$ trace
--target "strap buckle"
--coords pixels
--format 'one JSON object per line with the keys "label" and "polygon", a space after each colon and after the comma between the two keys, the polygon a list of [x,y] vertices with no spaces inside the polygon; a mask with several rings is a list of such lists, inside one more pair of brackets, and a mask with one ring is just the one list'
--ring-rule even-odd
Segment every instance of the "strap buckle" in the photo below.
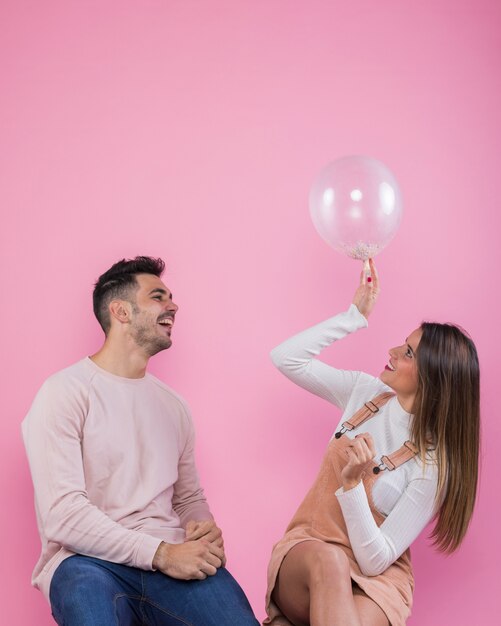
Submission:
{"label": "strap buckle", "polygon": [[379,411],[379,407],[372,401],[367,401],[369,402],[364,403],[364,405],[370,412],[374,414],[378,412]]}
{"label": "strap buckle", "polygon": [[335,438],[338,439],[346,432],[347,432],[348,429],[343,425],[339,431],[335,433]]}
{"label": "strap buckle", "polygon": [[378,466],[373,468],[373,473],[377,475],[378,474],[382,471],[386,470],[388,469],[384,462],[381,462]]}

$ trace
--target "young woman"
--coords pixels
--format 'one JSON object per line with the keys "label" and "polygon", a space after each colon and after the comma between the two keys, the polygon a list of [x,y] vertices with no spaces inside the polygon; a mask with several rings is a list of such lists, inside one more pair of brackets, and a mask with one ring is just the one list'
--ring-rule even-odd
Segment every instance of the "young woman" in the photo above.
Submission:
{"label": "young woman", "polygon": [[479,366],[475,346],[460,328],[449,324],[424,323],[407,337],[404,344],[389,351],[389,361],[378,379],[361,372],[337,370],[314,358],[329,344],[366,325],[380,290],[376,268],[371,260],[371,277],[362,276],[350,309],[286,341],[271,352],[274,363],[290,380],[345,410],[342,418],[328,447],[319,474],[280,541],[274,546],[268,572],[267,623],[276,626],[403,626],[410,613],[414,585],[408,548],[424,527],[435,517],[433,535],[437,548],[448,553],[458,548],[466,532],[475,502],[478,468],[479,430]]}

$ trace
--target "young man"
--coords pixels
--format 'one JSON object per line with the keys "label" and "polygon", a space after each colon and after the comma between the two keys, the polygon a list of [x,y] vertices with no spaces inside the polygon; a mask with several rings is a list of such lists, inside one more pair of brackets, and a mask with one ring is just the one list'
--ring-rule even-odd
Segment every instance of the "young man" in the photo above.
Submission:
{"label": "young man", "polygon": [[223,538],[211,515],[198,478],[194,457],[194,429],[188,408],[182,399],[163,383],[145,371],[150,357],[172,345],[171,334],[178,308],[160,277],[165,266],[161,259],[140,257],[119,261],[100,277],[94,288],[94,312],[107,337],[99,352],[50,377],[43,385],[23,423],[23,434],[34,484],[37,517],[43,552],[33,574],[33,583],[48,597],[56,623],[66,626],[156,625],[227,626],[258,625],[243,591],[225,568]]}

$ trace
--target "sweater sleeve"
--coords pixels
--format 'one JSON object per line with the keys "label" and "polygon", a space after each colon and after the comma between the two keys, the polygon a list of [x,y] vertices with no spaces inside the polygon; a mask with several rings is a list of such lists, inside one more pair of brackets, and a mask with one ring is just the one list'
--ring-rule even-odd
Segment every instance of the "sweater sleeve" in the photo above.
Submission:
{"label": "sweater sleeve", "polygon": [[192,520],[197,521],[212,519],[212,516],[202,488],[199,483],[199,478],[195,463],[195,433],[191,417],[187,408],[185,407],[189,427],[187,441],[178,463],[178,478],[174,486],[172,505],[180,520],[181,525],[184,529],[188,521]]}
{"label": "sweater sleeve", "polygon": [[370,510],[368,499],[362,482],[348,491],[339,488],[336,493],[347,528],[351,546],[363,574],[369,576],[375,576],[386,570],[411,544],[435,515],[435,497],[437,486],[436,475],[430,466],[428,471],[410,481],[402,495],[380,527],[378,527]]}
{"label": "sweater sleeve", "polygon": [[145,570],[151,570],[153,557],[161,541],[142,532],[127,529],[113,520],[88,500],[82,458],[82,427],[85,416],[85,407],[59,381],[49,379],[40,390],[23,424],[23,435],[34,486],[38,523],[43,529],[47,541],[55,543],[73,552],[135,567]]}
{"label": "sweater sleeve", "polygon": [[275,366],[294,383],[315,394],[343,409],[345,408],[354,386],[360,376],[360,372],[349,371],[337,369],[316,359],[322,350],[336,341],[361,328],[367,327],[367,320],[353,303],[348,310],[296,335],[282,343],[271,352],[271,358]]}

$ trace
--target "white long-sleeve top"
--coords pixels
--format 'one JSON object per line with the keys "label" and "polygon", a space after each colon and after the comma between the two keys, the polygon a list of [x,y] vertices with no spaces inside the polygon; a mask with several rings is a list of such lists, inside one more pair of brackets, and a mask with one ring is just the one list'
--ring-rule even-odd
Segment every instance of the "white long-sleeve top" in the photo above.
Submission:
{"label": "white long-sleeve top", "polygon": [[[352,548],[362,572],[369,576],[378,575],[390,566],[410,545],[434,516],[437,485],[437,466],[432,455],[424,465],[417,456],[395,470],[382,472],[375,483],[372,496],[376,508],[386,518],[379,528],[370,510],[368,499],[362,481],[353,489],[346,491],[341,487],[336,493],[346,524]],[[272,361],[281,372],[298,385],[341,408],[344,412],[335,432],[367,401],[384,392],[391,391],[381,380],[362,372],[339,370],[315,358],[323,349],[350,333],[367,326],[367,321],[354,304],[348,310],[288,339],[271,352]],[[382,407],[376,416],[363,424],[361,428],[344,434],[351,438],[362,431],[372,434],[378,459],[395,451],[410,437],[410,422],[413,417],[402,408],[396,396]]]}

